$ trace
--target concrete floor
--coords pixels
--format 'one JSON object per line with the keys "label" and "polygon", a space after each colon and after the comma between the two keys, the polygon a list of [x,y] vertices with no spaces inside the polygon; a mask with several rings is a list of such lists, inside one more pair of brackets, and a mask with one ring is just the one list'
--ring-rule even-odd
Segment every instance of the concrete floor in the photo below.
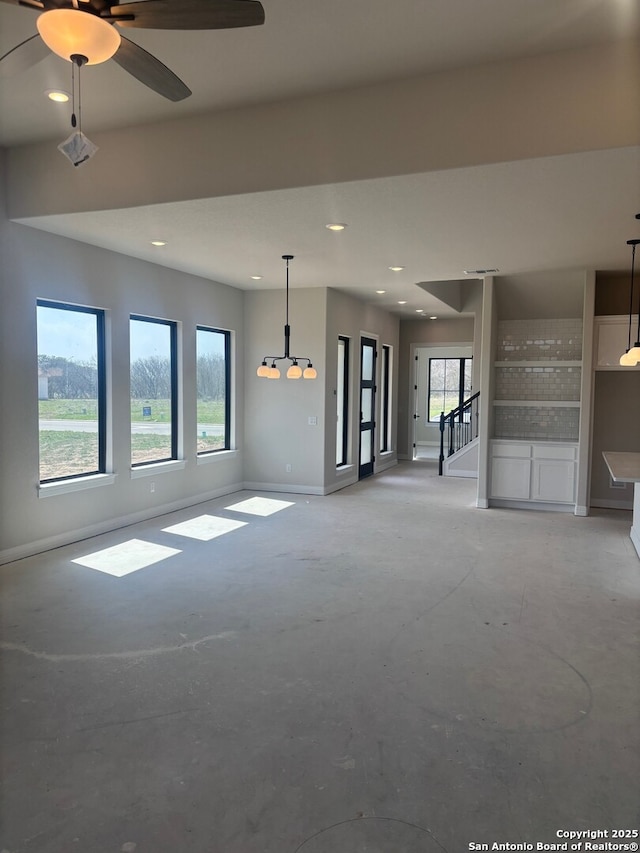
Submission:
{"label": "concrete floor", "polygon": [[[270,495],[294,504],[268,517],[242,515],[224,508],[251,494],[241,493],[3,567],[2,853],[428,853],[467,851],[471,844],[560,842],[558,830],[631,830],[638,827],[640,670],[637,637],[640,590],[640,564],[628,537],[631,513],[599,511],[587,519],[566,514],[475,509],[475,481],[437,478],[435,462],[407,463],[328,497]],[[179,549],[180,553],[123,577],[114,577],[71,561],[134,538]],[[164,527],[207,514],[249,523],[208,542],[164,532]]]}

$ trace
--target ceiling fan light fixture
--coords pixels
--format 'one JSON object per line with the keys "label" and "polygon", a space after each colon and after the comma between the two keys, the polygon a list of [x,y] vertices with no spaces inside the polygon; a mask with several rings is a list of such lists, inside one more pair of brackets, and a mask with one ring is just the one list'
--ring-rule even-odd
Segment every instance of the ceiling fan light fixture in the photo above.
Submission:
{"label": "ceiling fan light fixture", "polygon": [[49,48],[60,57],[72,62],[72,56],[79,55],[87,58],[86,64],[93,65],[102,63],[113,57],[121,43],[121,37],[115,27],[94,14],[77,9],[52,9],[41,14],[36,21],[40,36]]}

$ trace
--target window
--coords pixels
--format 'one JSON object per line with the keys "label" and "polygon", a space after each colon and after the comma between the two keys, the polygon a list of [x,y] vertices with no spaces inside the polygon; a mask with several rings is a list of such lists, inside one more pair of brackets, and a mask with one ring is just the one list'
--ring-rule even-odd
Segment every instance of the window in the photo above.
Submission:
{"label": "window", "polygon": [[130,386],[131,420],[131,465],[135,466],[177,459],[177,323],[138,316],[131,316],[130,321]]}
{"label": "window", "polygon": [[105,473],[106,419],[106,404],[104,314],[102,310],[42,300],[37,300],[37,344],[39,431],[39,478],[42,483],[96,474]]}
{"label": "window", "polygon": [[200,327],[196,328],[197,387],[197,453],[201,454],[230,449],[230,332]]}
{"label": "window", "polygon": [[389,345],[382,345],[382,352],[381,375],[380,379],[381,385],[381,410],[380,451],[383,452],[390,451],[391,433],[391,348]]}
{"label": "window", "polygon": [[427,417],[429,422],[439,422],[441,412],[447,414],[460,405],[471,395],[472,385],[472,358],[468,357],[464,358],[429,358],[429,375],[427,403]]}
{"label": "window", "polygon": [[337,386],[336,388],[337,408],[336,455],[336,466],[346,465],[348,460],[348,394],[349,372],[349,341],[347,337],[339,336],[338,343]]}

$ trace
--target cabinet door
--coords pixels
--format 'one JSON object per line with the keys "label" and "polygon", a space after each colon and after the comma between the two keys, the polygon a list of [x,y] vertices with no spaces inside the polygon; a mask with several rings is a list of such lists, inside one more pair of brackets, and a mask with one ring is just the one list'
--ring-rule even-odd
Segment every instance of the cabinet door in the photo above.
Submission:
{"label": "cabinet door", "polygon": [[574,503],[574,497],[575,463],[570,461],[533,459],[532,499],[534,500],[564,503]]}
{"label": "cabinet door", "polygon": [[498,498],[528,500],[530,496],[530,477],[531,463],[530,459],[493,457],[491,468],[491,496]]}

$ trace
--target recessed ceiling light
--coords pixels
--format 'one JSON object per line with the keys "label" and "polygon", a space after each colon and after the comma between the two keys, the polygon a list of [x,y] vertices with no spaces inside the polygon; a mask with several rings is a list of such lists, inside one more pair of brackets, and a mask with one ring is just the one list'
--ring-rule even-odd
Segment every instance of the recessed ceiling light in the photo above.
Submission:
{"label": "recessed ceiling light", "polygon": [[249,277],[253,280],[261,280],[263,277],[260,275],[253,275]]}
{"label": "recessed ceiling light", "polygon": [[396,272],[401,271],[405,268],[402,266],[391,266],[390,265],[389,270]]}
{"label": "recessed ceiling light", "polygon": [[438,319],[437,316],[434,315],[429,317],[430,320],[436,320]]}
{"label": "recessed ceiling light", "polygon": [[376,290],[377,295],[378,294],[382,294],[386,293],[386,290]]}
{"label": "recessed ceiling light", "polygon": [[46,90],[45,93],[49,99],[57,103],[65,103],[69,101],[70,95],[66,92],[59,90]]}
{"label": "recessed ceiling light", "polygon": [[416,309],[416,312],[419,313],[424,313],[424,309]]}
{"label": "recessed ceiling light", "polygon": [[166,241],[155,240],[150,242],[152,245],[157,247],[161,247],[166,245]]}
{"label": "recessed ceiling light", "polygon": [[401,300],[397,302],[399,303],[398,304],[402,305],[406,304],[407,301],[405,300]]}
{"label": "recessed ceiling light", "polygon": [[335,231],[342,231],[347,227],[345,223],[330,223],[325,226],[328,230]]}

